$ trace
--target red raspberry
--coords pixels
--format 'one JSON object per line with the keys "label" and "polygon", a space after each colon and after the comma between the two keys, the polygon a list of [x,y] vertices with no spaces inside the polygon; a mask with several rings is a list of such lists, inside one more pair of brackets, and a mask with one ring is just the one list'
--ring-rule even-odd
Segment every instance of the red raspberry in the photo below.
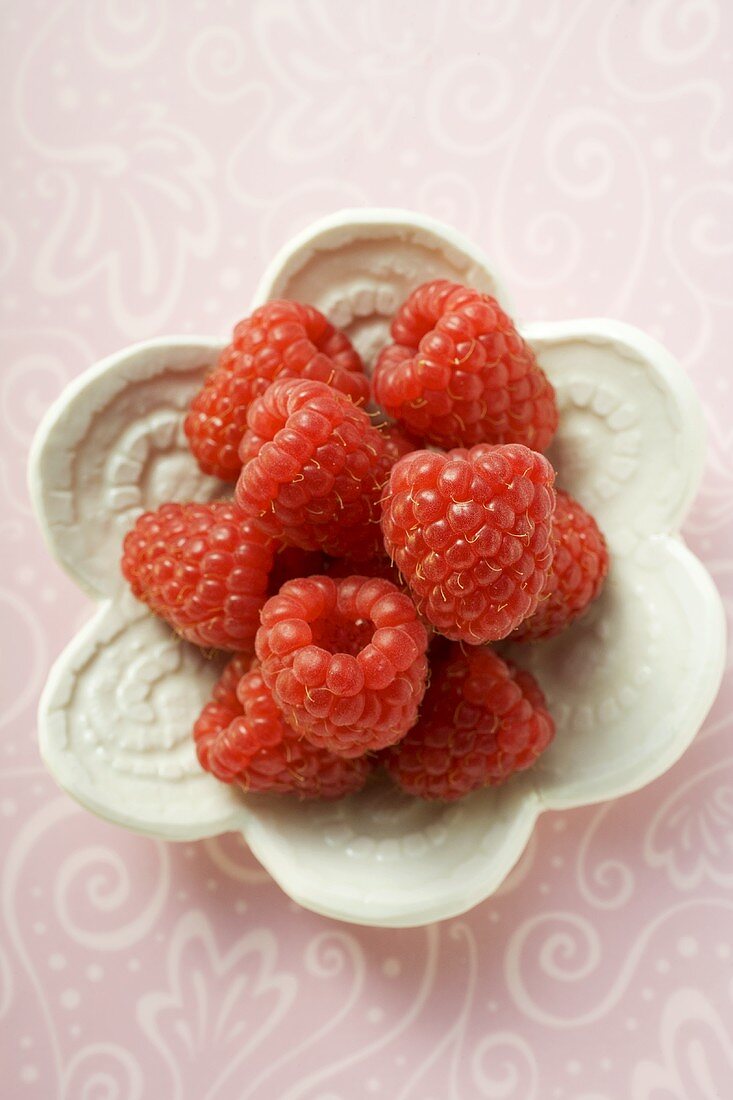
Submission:
{"label": "red raspberry", "polygon": [[[388,580],[400,588],[404,587],[399,571],[386,554],[381,544],[376,553],[370,559],[357,561],[347,558],[335,558],[328,561],[322,572],[334,578],[343,578],[357,574],[370,577],[379,577]],[[388,469],[384,476],[386,481],[388,477],[388,471],[400,457],[410,453],[416,449],[417,443],[395,426],[379,425],[379,430],[383,440],[385,453],[385,464]],[[300,576],[307,575],[301,572]]]}
{"label": "red raspberry", "polygon": [[214,689],[212,699],[204,708],[193,729],[200,765],[224,782],[238,784],[250,792],[298,793],[303,798],[335,799],[359,790],[364,784],[371,769],[369,759],[345,760],[310,744],[286,724],[269,691],[256,664],[247,672],[247,660],[235,657],[227,666]]}
{"label": "red raspberry", "polygon": [[256,662],[251,655],[237,654],[228,661],[212,690],[211,698],[205,705],[196,721],[193,731],[198,759],[204,769],[214,774],[213,762],[209,756],[218,736],[242,710],[237,695],[237,687],[241,679]]}
{"label": "red raspberry", "polygon": [[493,297],[445,280],[434,280],[416,289],[398,311],[390,328],[394,342],[382,351],[374,370],[373,389],[376,400],[415,435],[444,448],[481,443],[520,443],[539,451],[546,449],[559,423],[554,391],[538,364],[533,350],[527,345]]}
{"label": "red raspberry", "polygon": [[254,398],[261,395],[276,377],[299,377],[319,380],[332,386],[359,404],[368,400],[369,386],[359,357],[346,336],[338,330],[314,307],[296,302],[279,300],[266,303],[235,327],[231,344],[222,352],[218,366],[208,375],[202,388],[193,399],[184,426],[191,450],[204,472],[226,480],[236,480],[241,469],[238,448],[246,427],[247,410]]}
{"label": "red raspberry", "polygon": [[549,537],[554,503],[554,470],[544,457],[518,444],[500,446],[480,445],[468,451],[458,450],[444,454],[419,450],[399,460],[393,468],[382,508],[382,527],[386,547],[414,596],[419,611],[439,632],[453,639],[479,644],[504,638],[535,610],[552,561],[552,548]]}
{"label": "red raspberry", "polygon": [[465,652],[454,642],[431,663],[431,682],[425,697],[418,722],[400,743],[382,755],[392,779],[406,792],[426,799],[455,800],[478,788],[503,782],[516,772],[530,766],[553,739],[555,729],[541,690],[531,675],[506,662],[488,649],[471,648]]}
{"label": "red raspberry", "polygon": [[551,637],[559,633],[583,614],[600,593],[608,570],[608,552],[604,538],[595,521],[578,502],[565,492],[557,490],[557,500],[552,529],[552,539],[554,546],[554,560],[543,589],[537,609],[513,634],[513,640],[532,641]]}
{"label": "red raspberry", "polygon": [[336,581],[324,576],[288,582],[263,608],[255,646],[264,677],[287,721],[314,744],[348,758],[397,742],[415,721],[425,688],[427,671],[427,633],[417,617],[413,602],[386,580],[356,576]]}
{"label": "red raspberry", "polygon": [[153,512],[142,514],[124,540],[122,571],[135,596],[166,621],[185,639],[198,645],[236,651],[250,649],[259,623],[259,612],[264,603],[276,545],[254,522],[243,515],[233,502],[167,504]]}
{"label": "red raspberry", "polygon": [[371,425],[368,415],[342,394],[317,381],[287,380],[275,382],[249,409],[248,426],[239,452],[244,464],[236,489],[236,500],[245,513],[256,519],[264,530],[290,544],[313,550],[320,549],[331,555],[367,559],[382,547],[378,523],[380,500],[389,465],[381,433]]}
{"label": "red raspberry", "polygon": [[299,547],[285,546],[279,549],[275,555],[273,567],[270,573],[267,593],[268,597],[276,594],[285,582],[292,579],[297,579],[315,574],[322,574],[325,568],[326,560],[320,552],[304,550]]}

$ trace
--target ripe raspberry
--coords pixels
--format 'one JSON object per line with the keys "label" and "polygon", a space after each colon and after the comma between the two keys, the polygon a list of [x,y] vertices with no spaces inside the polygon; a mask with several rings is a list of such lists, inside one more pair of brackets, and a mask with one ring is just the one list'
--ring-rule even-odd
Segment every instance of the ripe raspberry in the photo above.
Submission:
{"label": "ripe raspberry", "polygon": [[320,382],[296,380],[275,381],[265,394],[253,402],[248,415],[248,426],[239,452],[244,465],[236,490],[237,503],[268,533],[302,549],[320,549],[331,555],[367,559],[381,547],[379,527],[379,502],[389,466],[381,434],[371,425],[368,415],[340,393]]}
{"label": "ripe raspberry", "polygon": [[284,546],[279,548],[274,558],[273,568],[270,573],[267,596],[275,595],[286,581],[324,572],[326,559],[319,551],[312,551],[304,550],[299,547]]}
{"label": "ripe raspberry", "polygon": [[262,678],[256,663],[247,672],[248,661],[236,656],[227,666],[214,689],[212,699],[203,709],[194,727],[197,754],[202,767],[224,782],[240,784],[248,792],[296,793],[304,798],[334,799],[359,790],[364,784],[372,766],[367,757],[347,761],[309,743],[286,724]]}
{"label": "ripe raspberry", "polygon": [[555,728],[540,688],[528,672],[519,670],[488,649],[472,648],[464,652],[459,645],[452,643],[431,664],[431,682],[425,697],[418,722],[400,743],[383,754],[383,761],[393,780],[406,792],[426,799],[455,800],[478,788],[504,782],[515,772],[529,767],[553,739]]}
{"label": "ripe raspberry", "polygon": [[[356,561],[348,558],[334,558],[327,561],[323,572],[334,578],[344,578],[357,574],[369,577],[378,577],[388,580],[401,589],[404,587],[399,571],[386,554],[382,544],[370,559]],[[378,425],[384,444],[386,472],[384,474],[385,483],[389,475],[389,471],[397,460],[416,449],[417,443],[394,425]],[[307,575],[301,572],[300,576]]]}
{"label": "ripe raspberry", "polygon": [[427,633],[417,617],[413,602],[386,580],[356,576],[336,581],[324,576],[288,582],[263,608],[255,649],[262,664],[262,673],[287,721],[315,745],[352,758],[398,741],[413,724],[425,689],[427,670]]}
{"label": "ripe raspberry", "polygon": [[218,366],[207,376],[202,388],[193,399],[184,426],[191,450],[204,472],[226,480],[236,480],[241,468],[238,449],[246,427],[247,410],[254,398],[261,395],[276,377],[299,377],[324,381],[360,404],[368,400],[369,386],[359,357],[344,334],[332,326],[322,314],[312,306],[281,300],[266,303],[235,327],[231,344],[222,352]]}
{"label": "ripe raspberry", "polygon": [[210,753],[220,733],[225,730],[234,718],[241,714],[242,708],[237,696],[237,687],[241,679],[255,662],[251,655],[237,654],[228,661],[213,688],[211,697],[202,710],[194,725],[193,731],[198,760],[204,769],[216,775]]}
{"label": "ripe raspberry", "polygon": [[513,634],[513,640],[532,641],[551,637],[559,633],[583,614],[600,593],[608,571],[609,560],[605,540],[595,521],[578,502],[565,492],[557,490],[557,500],[552,529],[554,552],[553,564],[545,582],[537,609]]}
{"label": "ripe raspberry", "polygon": [[544,457],[518,444],[501,446],[479,445],[468,451],[459,449],[445,454],[419,450],[399,460],[393,468],[382,507],[382,527],[386,547],[410,589],[419,610],[437,631],[453,639],[479,644],[504,638],[535,610],[552,561],[552,548],[549,538],[554,502],[554,470]]}
{"label": "ripe raspberry", "polygon": [[259,624],[259,612],[264,603],[276,545],[254,522],[243,515],[233,502],[165,504],[156,511],[141,515],[125,539],[121,567],[134,595],[165,620],[185,639],[201,646],[238,651],[250,649]]}
{"label": "ripe raspberry", "polygon": [[493,297],[445,280],[434,280],[416,289],[398,311],[390,328],[394,342],[382,351],[374,370],[373,389],[376,401],[419,438],[445,448],[481,443],[520,443],[539,451],[546,449],[557,427],[558,415],[553,388],[538,365],[535,355]]}

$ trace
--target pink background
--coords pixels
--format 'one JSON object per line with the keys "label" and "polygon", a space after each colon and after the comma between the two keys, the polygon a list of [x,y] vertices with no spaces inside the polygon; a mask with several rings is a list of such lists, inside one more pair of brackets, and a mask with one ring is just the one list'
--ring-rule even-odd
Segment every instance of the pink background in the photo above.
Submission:
{"label": "pink background", "polygon": [[403,205],[447,219],[484,246],[506,278],[521,317],[536,319],[601,314],[634,322],[664,340],[689,370],[705,404],[709,427],[709,468],[686,533],[733,607],[733,400],[730,352],[732,256],[731,4],[709,0],[572,3],[555,0],[213,3],[166,0],[12,1],[4,5],[2,142],[6,200],[0,223],[2,581],[0,799],[3,842],[0,968],[4,1096],[79,1100],[358,1100],[381,1096],[394,1100],[705,1100],[729,1096],[733,1072],[733,716],[733,671],[694,747],[669,774],[644,791],[613,804],[543,818],[523,860],[498,895],[463,918],[412,932],[364,930],[328,922],[289,903],[234,837],[176,847],[127,834],[89,816],[59,792],[40,764],[34,733],[35,702],[51,661],[90,607],[47,557],[24,490],[26,451],[39,416],[63,385],[99,357],[139,338],[172,331],[224,333],[245,310],[258,274],[275,247],[312,218],[345,205]]}

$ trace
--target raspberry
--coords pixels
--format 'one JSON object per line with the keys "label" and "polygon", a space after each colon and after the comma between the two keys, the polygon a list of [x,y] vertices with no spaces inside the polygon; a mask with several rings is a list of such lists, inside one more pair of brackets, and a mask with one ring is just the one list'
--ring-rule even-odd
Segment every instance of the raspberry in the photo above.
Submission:
{"label": "raspberry", "polygon": [[358,790],[363,786],[371,769],[369,759],[345,760],[310,744],[286,724],[269,691],[256,664],[247,672],[247,660],[235,657],[227,666],[214,689],[212,699],[203,709],[194,727],[197,754],[202,767],[224,782],[240,784],[248,792],[296,793],[305,798],[335,799]]}
{"label": "raspberry", "polygon": [[282,300],[265,303],[235,327],[231,344],[223,350],[218,365],[207,377],[202,388],[193,399],[184,426],[191,450],[204,472],[226,480],[236,480],[241,469],[238,448],[246,427],[246,414],[251,403],[277,377],[297,377],[321,380],[348,396],[357,404],[368,400],[369,386],[359,356],[343,333],[333,327],[321,313],[312,306]]}
{"label": "raspberry", "polygon": [[277,381],[253,403],[248,414],[248,426],[239,452],[244,464],[235,493],[240,507],[268,533],[302,549],[320,549],[333,556],[347,556],[362,560],[371,557],[382,547],[379,526],[379,502],[390,463],[379,431],[371,425],[368,415],[340,393],[320,382],[296,380]]}
{"label": "raspberry", "polygon": [[382,527],[386,548],[410,589],[418,609],[437,631],[453,639],[479,644],[504,638],[536,609],[552,560],[550,531],[554,502],[554,470],[544,457],[518,444],[501,446],[479,445],[468,451],[459,449],[445,454],[418,450],[399,460],[393,467],[382,507]]}
{"label": "raspberry", "polygon": [[513,640],[530,641],[551,637],[559,633],[583,614],[600,593],[608,570],[608,552],[604,538],[595,521],[578,502],[565,492],[557,490],[557,500],[552,529],[552,539],[554,546],[554,559],[535,612],[521,624],[512,636]]}
{"label": "raspberry", "polygon": [[380,749],[399,740],[413,724],[425,689],[427,670],[427,635],[410,599],[387,580],[354,576],[336,581],[326,576],[290,581],[264,606],[255,645],[265,680],[289,724],[304,734],[313,744],[346,757],[356,757],[370,750]]}
{"label": "raspberry", "polygon": [[264,603],[276,545],[254,522],[243,515],[233,502],[164,504],[157,511],[143,514],[125,538],[121,567],[134,595],[165,620],[185,639],[198,645],[236,651],[250,649],[259,624],[259,612]]}
{"label": "raspberry", "polygon": [[373,384],[375,399],[408,430],[428,442],[446,448],[481,443],[519,443],[540,451],[547,447],[557,427],[558,415],[553,389],[532,352],[493,297],[445,280],[434,280],[416,289],[398,311],[390,328],[394,342],[383,350],[374,369]]}
{"label": "raspberry", "polygon": [[[329,561],[324,571],[333,578],[343,578],[357,574],[370,577],[380,577],[390,581],[399,588],[404,588],[399,571],[384,551],[384,547],[380,545],[376,553],[370,559],[357,561],[346,558],[336,558]],[[385,482],[388,477],[388,472],[397,460],[416,449],[417,443],[394,425],[378,425],[384,444],[386,471],[384,475]]]}
{"label": "raspberry", "polygon": [[394,781],[406,792],[426,799],[455,800],[478,788],[503,782],[516,772],[529,767],[550,743],[554,735],[554,723],[546,708],[544,696],[531,674],[513,667],[488,649],[472,648],[464,652],[459,645],[452,643],[431,664],[431,679],[418,722],[400,743],[382,755],[385,766]]}
{"label": "raspberry", "polygon": [[233,719],[241,713],[242,709],[237,696],[237,687],[241,679],[253,664],[253,657],[242,654],[233,657],[228,661],[213,688],[211,697],[202,710],[194,725],[193,731],[197,754],[200,763],[205,770],[214,773],[214,765],[211,756],[211,751],[220,733],[225,730]]}
{"label": "raspberry", "polygon": [[298,547],[284,546],[277,551],[269,578],[267,596],[275,595],[287,580],[296,579],[324,572],[325,564],[324,556],[318,551],[312,551],[304,550]]}

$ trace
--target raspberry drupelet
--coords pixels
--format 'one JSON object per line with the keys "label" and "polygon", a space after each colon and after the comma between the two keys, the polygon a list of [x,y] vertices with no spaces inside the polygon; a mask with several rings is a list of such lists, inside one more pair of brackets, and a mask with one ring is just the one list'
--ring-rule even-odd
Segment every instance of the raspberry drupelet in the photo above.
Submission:
{"label": "raspberry drupelet", "polygon": [[254,398],[260,396],[275,378],[298,377],[322,381],[343,393],[358,405],[368,401],[369,387],[359,356],[346,336],[336,328],[314,307],[293,301],[277,300],[261,306],[235,327],[231,342],[222,352],[217,366],[207,376],[202,388],[193,399],[184,426],[191,450],[203,471],[225,480],[236,480],[240,470],[239,445],[246,428],[247,411]]}
{"label": "raspberry drupelet", "polygon": [[558,413],[553,389],[536,360],[535,354],[493,297],[445,280],[435,280],[416,288],[398,311],[390,328],[394,343],[387,346],[378,357],[372,382],[375,399],[410,432],[425,441],[446,448],[482,443],[520,443],[539,451],[546,449],[557,427]]}
{"label": "raspberry drupelet", "polygon": [[238,505],[269,534],[297,547],[362,560],[373,556],[382,548],[379,527],[379,502],[391,463],[381,433],[372,426],[368,415],[340,393],[321,382],[294,380],[277,381],[253,403],[248,414],[248,427],[239,450],[244,466],[236,487]]}
{"label": "raspberry drupelet", "polygon": [[532,676],[510,664],[488,649],[470,647],[464,651],[460,645],[451,642],[431,660],[431,682],[424,700],[419,721],[400,743],[380,756],[390,776],[406,793],[428,799],[452,801],[484,786],[502,783],[516,772],[529,767],[553,740],[555,724],[547,710],[543,694]]}
{"label": "raspberry drupelet", "polygon": [[414,724],[427,681],[427,635],[410,598],[385,579],[355,576],[339,580],[324,576],[289,582],[264,606],[255,645],[265,680],[288,722],[315,745],[349,758],[395,743]]}
{"label": "raspberry drupelet", "polygon": [[211,700],[205,705],[194,727],[197,754],[202,767],[223,782],[239,784],[248,792],[294,793],[303,798],[336,799],[359,790],[364,784],[371,769],[371,762],[365,757],[349,761],[315,747],[286,724],[265,683],[256,663],[241,657],[234,657],[225,668],[213,691]]}
{"label": "raspberry drupelet", "polygon": [[532,641],[553,637],[583,615],[602,590],[609,566],[608,550],[603,536],[592,516],[568,493],[558,490],[552,529],[554,552],[553,564],[546,580],[536,611],[517,628],[511,640]]}
{"label": "raspberry drupelet", "polygon": [[394,465],[382,505],[382,528],[386,547],[413,595],[418,609],[438,632],[452,639],[479,645],[506,637],[536,608],[553,560],[550,532],[555,501],[553,468],[543,456],[518,444],[501,446],[479,445],[467,451],[460,449],[444,454],[427,451],[412,452]]}
{"label": "raspberry drupelet", "polygon": [[181,637],[202,647],[238,651],[251,650],[259,623],[259,613],[265,601],[276,544],[259,526],[241,512],[232,501],[209,503],[166,503],[156,510],[142,515],[124,540],[121,567],[134,595],[172,626]]}

